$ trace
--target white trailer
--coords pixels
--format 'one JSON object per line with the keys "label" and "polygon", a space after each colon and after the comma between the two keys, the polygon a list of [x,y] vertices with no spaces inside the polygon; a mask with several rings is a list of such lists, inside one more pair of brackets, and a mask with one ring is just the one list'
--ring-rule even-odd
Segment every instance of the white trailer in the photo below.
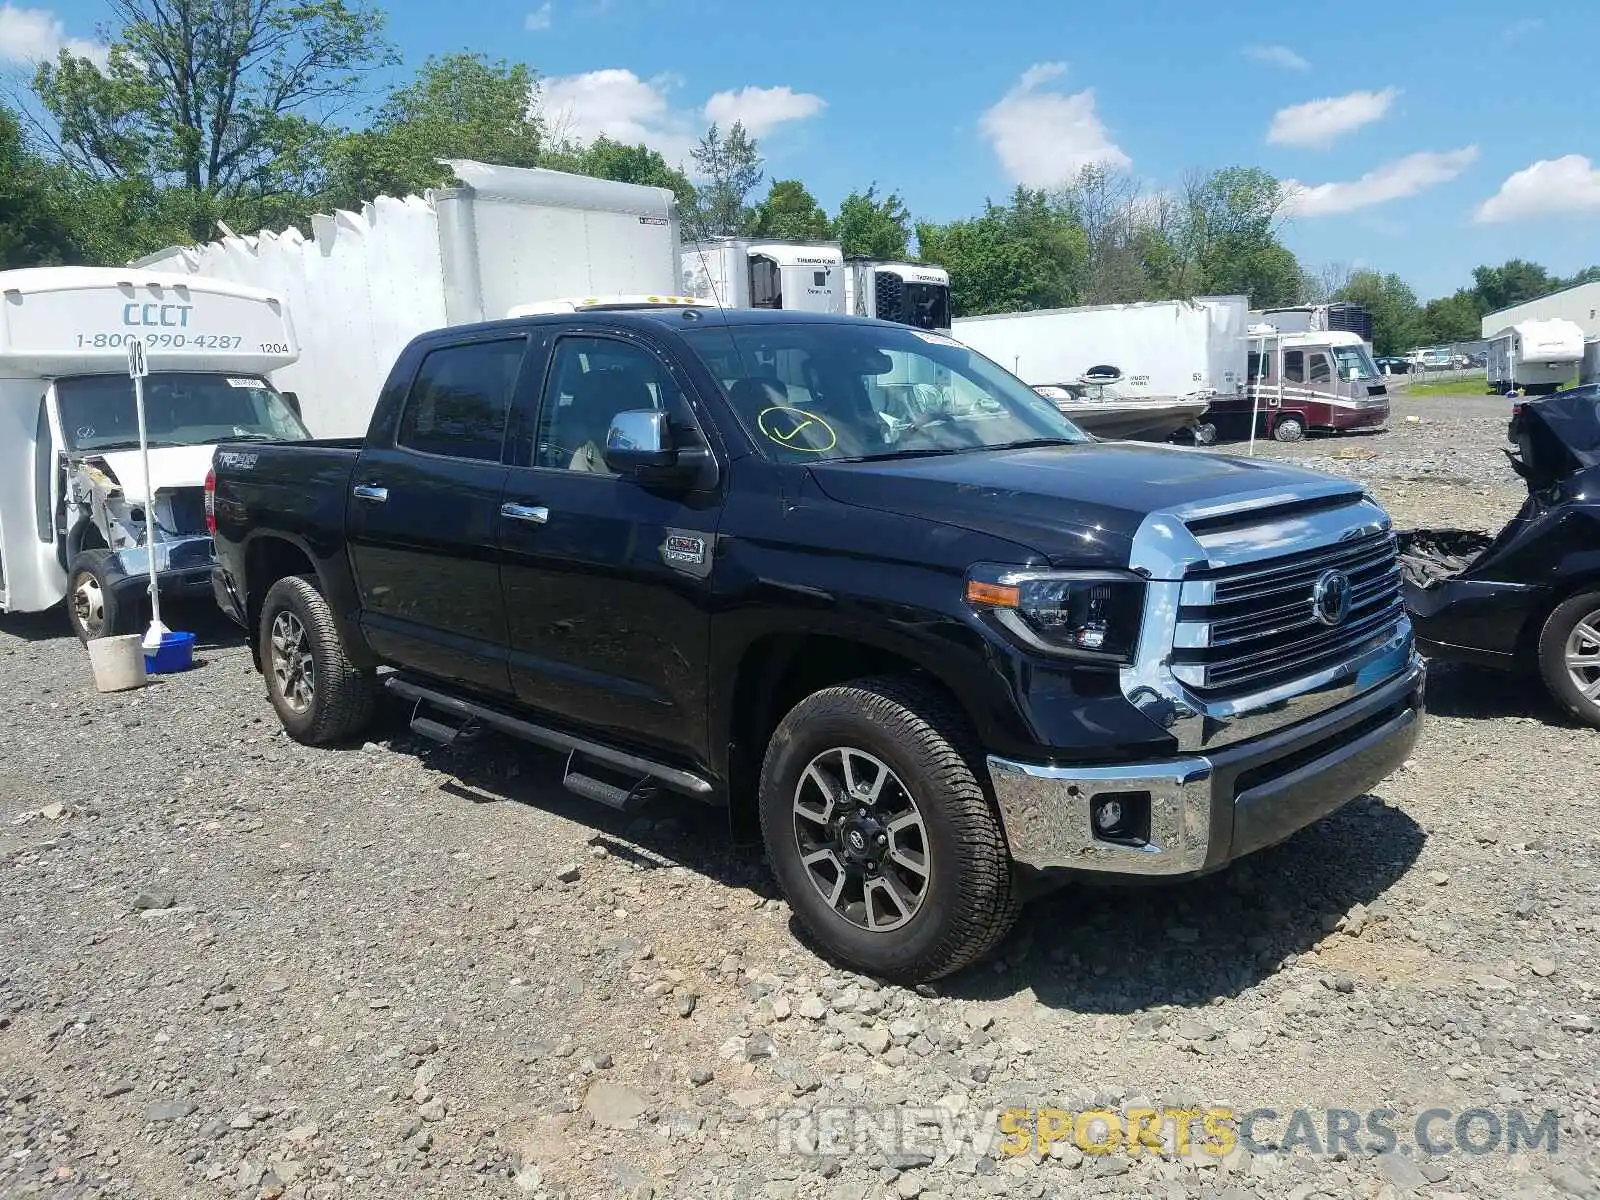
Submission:
{"label": "white trailer", "polygon": [[951,327],[950,276],[942,267],[919,264],[853,258],[846,261],[845,286],[846,310],[853,315],[881,319],[932,331],[949,332]]}
{"label": "white trailer", "polygon": [[1585,341],[1583,358],[1579,374],[1579,384],[1583,386],[1600,385],[1600,338],[1590,338]]}
{"label": "white trailer", "polygon": [[1532,395],[1548,394],[1558,390],[1580,373],[1585,351],[1585,334],[1580,326],[1566,318],[1524,321],[1501,330],[1487,340],[1487,386],[1491,395],[1516,390]]}
{"label": "white trailer", "polygon": [[[217,441],[304,439],[308,434],[289,403],[270,382],[270,375],[294,364],[298,352],[294,325],[281,296],[223,282],[128,269],[58,267],[0,272],[0,612],[41,612],[70,597],[68,620],[82,639],[134,631],[148,583],[148,555],[153,547],[162,592],[209,594],[212,553],[204,509],[204,485]],[[128,372],[127,343],[134,336],[144,341],[150,374],[145,381],[149,478],[141,462],[135,400]]]}
{"label": "white trailer", "polygon": [[307,423],[319,437],[364,435],[384,379],[400,351],[411,338],[432,328],[503,318],[515,306],[564,297],[598,298],[621,294],[681,294],[678,213],[671,191],[556,172],[451,160],[449,164],[462,185],[405,198],[380,197],[357,213],[345,211],[312,217],[310,239],[294,229],[248,237],[230,236],[199,247],[173,247],[139,261],[138,266],[265,287],[286,298],[302,332],[299,364],[281,373],[281,385],[300,394]]}
{"label": "white trailer", "polygon": [[1071,389],[1097,368],[1110,366],[1120,371],[1117,397],[1140,400],[1177,398],[1203,393],[1236,394],[1245,381],[1247,300],[1242,295],[1094,306],[955,319],[952,334],[1032,385]]}
{"label": "white trailer", "polygon": [[707,304],[736,309],[762,308],[845,314],[845,266],[842,251],[836,243],[802,243],[735,237],[720,237],[684,246],[681,257],[685,292]]}

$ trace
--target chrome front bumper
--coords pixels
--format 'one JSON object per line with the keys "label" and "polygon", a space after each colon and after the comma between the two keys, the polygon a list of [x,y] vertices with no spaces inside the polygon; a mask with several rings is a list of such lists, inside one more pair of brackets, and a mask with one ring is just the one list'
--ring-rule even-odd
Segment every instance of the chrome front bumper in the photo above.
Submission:
{"label": "chrome front bumper", "polygon": [[[1152,876],[1178,876],[1202,873],[1280,841],[1363,794],[1405,762],[1421,733],[1425,666],[1415,656],[1402,674],[1339,706],[1274,732],[1207,752],[1161,762],[1092,767],[1022,763],[990,756],[988,766],[1012,858],[1023,872],[1075,871]],[[1137,842],[1109,841],[1097,835],[1091,817],[1095,799],[1116,792],[1124,802],[1149,805],[1148,836]]]}

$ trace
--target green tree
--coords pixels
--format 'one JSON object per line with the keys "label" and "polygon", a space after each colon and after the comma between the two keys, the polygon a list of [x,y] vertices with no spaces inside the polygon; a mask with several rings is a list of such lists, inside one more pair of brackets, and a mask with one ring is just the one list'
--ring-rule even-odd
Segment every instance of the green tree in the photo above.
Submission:
{"label": "green tree", "polygon": [[686,220],[692,218],[696,201],[696,191],[684,172],[670,166],[659,152],[642,145],[627,145],[602,135],[586,147],[569,146],[545,156],[541,165],[610,180],[669,189],[676,195],[680,212]]}
{"label": "green tree", "polygon": [[694,236],[734,235],[748,232],[753,222],[753,210],[749,207],[748,198],[764,177],[764,169],[755,138],[751,138],[741,122],[735,122],[724,135],[714,122],[691,152],[691,157],[704,182],[697,189],[697,209],[691,232]]}
{"label": "green tree", "polygon": [[1419,341],[1431,343],[1450,343],[1476,340],[1481,335],[1481,319],[1483,315],[1476,293],[1462,288],[1452,295],[1431,300],[1424,307],[1420,318]]}
{"label": "green tree", "polygon": [[59,188],[63,179],[26,146],[17,115],[0,105],[0,268],[29,267],[80,261],[83,253],[65,216],[64,196]]}
{"label": "green tree", "polygon": [[852,191],[841,203],[834,229],[846,257],[863,257],[883,261],[901,260],[908,256],[911,231],[911,215],[898,192],[879,198],[875,183],[862,192]]}
{"label": "green tree", "polygon": [[815,199],[799,180],[774,180],[767,196],[755,209],[751,232],[759,236],[786,240],[815,242],[831,239],[834,234],[833,224]]}
{"label": "green tree", "polygon": [[944,266],[952,276],[952,310],[958,316],[1070,306],[1079,302],[1088,254],[1087,239],[1070,212],[1043,193],[1018,187],[1009,205],[987,204],[982,216],[941,225],[920,222],[916,228],[921,259]]}
{"label": "green tree", "polygon": [[109,0],[118,33],[104,69],[65,50],[37,70],[33,87],[51,121],[53,149],[74,170],[101,180],[138,181],[188,194],[180,203],[193,237],[211,236],[216,217],[270,222],[299,207],[317,185],[329,116],[356,97],[366,70],[394,61],[383,35],[383,13],[351,0]]}
{"label": "green tree", "polygon": [[328,154],[328,174],[321,202],[328,206],[355,208],[378,195],[404,196],[451,183],[451,171],[438,159],[469,158],[509,166],[539,166],[543,140],[543,125],[532,109],[536,94],[535,74],[525,65],[490,60],[480,54],[459,53],[429,58],[411,82],[390,92],[367,129],[334,138]]}
{"label": "green tree", "polygon": [[1300,301],[1307,279],[1295,256],[1278,240],[1289,200],[1279,180],[1259,168],[1231,167],[1192,176],[1187,179],[1172,222],[1169,278],[1164,281],[1170,295],[1185,297],[1207,293],[1240,293],[1248,295],[1256,308]]}
{"label": "green tree", "polygon": [[1423,338],[1422,313],[1413,290],[1397,275],[1365,270],[1353,273],[1348,282],[1331,298],[1364,305],[1371,313],[1373,321],[1373,346],[1378,355],[1396,355],[1415,348]]}
{"label": "green tree", "polygon": [[1481,266],[1474,270],[1475,291],[1485,314],[1522,303],[1558,289],[1564,282],[1551,275],[1543,266],[1520,259],[1512,259],[1497,267]]}

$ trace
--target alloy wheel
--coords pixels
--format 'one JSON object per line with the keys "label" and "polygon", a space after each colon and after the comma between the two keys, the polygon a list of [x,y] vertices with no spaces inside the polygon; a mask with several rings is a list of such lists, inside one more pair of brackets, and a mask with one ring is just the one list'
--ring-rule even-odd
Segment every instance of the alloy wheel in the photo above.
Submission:
{"label": "alloy wheel", "polygon": [[931,865],[927,830],[915,797],[896,773],[880,758],[856,748],[836,747],[816,755],[801,774],[793,800],[794,834],[802,865],[811,884],[836,912],[859,928],[884,934],[902,927],[918,913],[929,891]]}
{"label": "alloy wheel", "polygon": [[1583,697],[1592,703],[1600,703],[1600,609],[1580,620],[1569,635],[1564,652],[1565,665],[1572,682]]}
{"label": "alloy wheel", "polygon": [[314,702],[315,664],[308,637],[301,621],[293,612],[284,611],[277,614],[273,622],[271,642],[271,667],[280,695],[291,710],[298,714],[306,713]]}

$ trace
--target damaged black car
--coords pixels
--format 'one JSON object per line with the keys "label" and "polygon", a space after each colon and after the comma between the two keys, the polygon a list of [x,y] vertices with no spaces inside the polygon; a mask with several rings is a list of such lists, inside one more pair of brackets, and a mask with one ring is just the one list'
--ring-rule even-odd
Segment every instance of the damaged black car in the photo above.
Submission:
{"label": "damaged black car", "polygon": [[1537,671],[1555,700],[1577,719],[1600,728],[1600,387],[1586,386],[1515,406],[1508,432],[1514,448],[1506,450],[1513,467],[1528,485],[1529,497],[1515,518],[1496,535],[1456,529],[1415,530],[1399,533],[1406,605],[1412,616],[1419,648],[1429,657],[1467,661],[1509,669]]}

